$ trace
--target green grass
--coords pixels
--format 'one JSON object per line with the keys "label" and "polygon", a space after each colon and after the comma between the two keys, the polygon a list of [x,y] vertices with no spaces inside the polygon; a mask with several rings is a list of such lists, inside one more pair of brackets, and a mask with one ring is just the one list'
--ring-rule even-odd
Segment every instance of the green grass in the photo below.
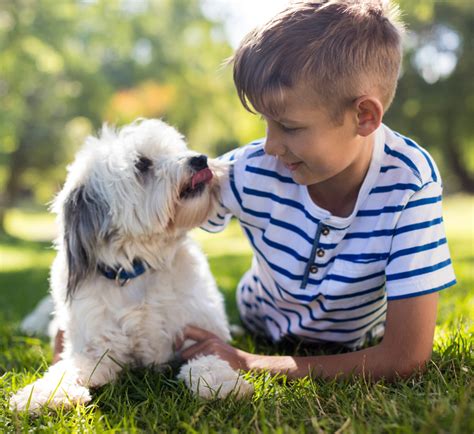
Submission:
{"label": "green grass", "polygon": [[[195,398],[170,372],[160,374],[148,370],[126,371],[116,383],[104,387],[97,391],[91,404],[70,411],[44,412],[36,418],[10,412],[7,405],[9,394],[38,377],[51,360],[51,351],[45,339],[23,337],[17,329],[19,321],[47,291],[49,265],[55,255],[46,239],[53,233],[51,216],[15,210],[9,214],[8,225],[9,235],[0,239],[0,432],[237,432],[339,432],[349,433],[412,432],[431,433],[435,432],[474,433],[473,326],[474,298],[474,197],[452,197],[445,201],[445,221],[458,285],[442,292],[440,304],[433,359],[424,375],[414,375],[410,379],[391,384],[385,382],[369,383],[359,378],[348,381],[299,380],[290,382],[283,376],[270,378],[264,374],[252,376],[256,391],[252,399],[240,401],[232,399],[205,402]],[[208,235],[201,231],[193,233],[204,247],[219,285],[224,292],[228,312],[232,322],[239,322],[234,299],[234,290],[240,277],[250,264],[251,253],[235,223],[221,235]],[[234,343],[248,351],[294,354],[296,350],[282,347],[273,348],[246,335]]]}

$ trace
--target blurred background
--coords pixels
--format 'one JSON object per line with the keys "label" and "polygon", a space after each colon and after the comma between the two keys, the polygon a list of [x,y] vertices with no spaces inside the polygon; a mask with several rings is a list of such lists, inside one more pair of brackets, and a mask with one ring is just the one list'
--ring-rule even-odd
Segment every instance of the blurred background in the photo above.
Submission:
{"label": "blurred background", "polygon": [[[64,181],[65,168],[86,135],[96,132],[104,121],[115,124],[127,123],[138,117],[161,117],[184,133],[192,148],[215,155],[264,135],[264,126],[259,118],[244,111],[233,88],[231,67],[223,65],[243,36],[256,25],[264,22],[287,3],[282,0],[0,0],[0,229],[4,229],[7,210],[17,206],[34,205],[45,206]],[[443,173],[446,193],[474,191],[474,2],[469,0],[420,1],[400,0],[409,31],[405,42],[406,54],[397,96],[384,121],[393,128],[415,139],[433,154]]]}
{"label": "blurred background", "polygon": [[[86,136],[97,131],[104,121],[119,125],[140,117],[160,117],[178,128],[186,137],[192,148],[215,156],[265,134],[262,121],[242,108],[233,88],[231,67],[222,66],[246,33],[272,16],[288,2],[281,0],[0,0],[0,234],[0,303],[8,290],[8,302],[13,296],[26,297],[26,288],[39,284],[45,293],[47,286],[47,269],[52,257],[48,249],[54,232],[52,218],[47,212],[47,205],[64,181],[66,166]],[[472,266],[474,259],[474,81],[474,2],[470,0],[399,0],[409,32],[405,41],[405,57],[396,100],[384,119],[392,128],[413,138],[433,154],[442,172],[447,199],[451,239],[459,239],[463,256],[456,265],[466,279],[466,298],[473,281]]]}

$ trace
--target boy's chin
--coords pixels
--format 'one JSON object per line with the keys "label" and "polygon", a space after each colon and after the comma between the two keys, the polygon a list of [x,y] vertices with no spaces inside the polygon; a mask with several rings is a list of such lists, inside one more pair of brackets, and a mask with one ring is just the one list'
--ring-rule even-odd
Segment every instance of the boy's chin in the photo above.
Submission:
{"label": "boy's chin", "polygon": [[320,183],[326,180],[325,178],[316,176],[313,174],[298,170],[293,172],[292,173],[291,175],[294,182],[300,185],[307,186],[309,186]]}
{"label": "boy's chin", "polygon": [[324,173],[313,171],[305,165],[301,165],[298,169],[291,172],[291,176],[294,182],[299,185],[308,186],[316,185],[321,183],[329,181],[337,176],[338,174],[329,173],[326,170]]}

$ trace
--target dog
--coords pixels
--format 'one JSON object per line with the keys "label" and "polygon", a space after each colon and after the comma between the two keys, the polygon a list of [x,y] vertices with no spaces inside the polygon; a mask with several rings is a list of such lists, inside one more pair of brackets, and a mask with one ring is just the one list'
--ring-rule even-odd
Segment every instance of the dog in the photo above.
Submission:
{"label": "dog", "polygon": [[[70,166],[64,187],[54,200],[52,209],[58,216],[59,235],[55,243],[57,254],[51,269],[50,284],[55,307],[54,322],[64,333],[64,347],[60,361],[50,367],[42,377],[14,394],[10,400],[10,408],[19,411],[37,412],[42,408],[69,408],[91,401],[91,390],[116,380],[124,365],[159,367],[175,359],[174,343],[188,323],[203,328],[228,341],[230,334],[222,297],[212,276],[204,254],[188,235],[188,231],[206,221],[218,201],[219,178],[227,175],[226,165],[187,149],[184,139],[174,128],[159,120],[143,119],[117,130],[104,125],[99,137],[89,137]],[[177,375],[195,394],[203,398],[224,397],[232,393],[239,398],[252,394],[253,388],[227,362],[215,356],[201,356],[184,364]]]}

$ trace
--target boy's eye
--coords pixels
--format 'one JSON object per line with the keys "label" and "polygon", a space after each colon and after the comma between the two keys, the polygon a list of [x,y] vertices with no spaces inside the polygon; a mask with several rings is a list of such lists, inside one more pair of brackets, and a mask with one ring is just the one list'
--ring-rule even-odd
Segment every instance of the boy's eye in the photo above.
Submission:
{"label": "boy's eye", "polygon": [[302,128],[296,127],[292,127],[294,128],[284,126],[280,124],[281,129],[285,132],[289,133],[293,133],[301,129]]}
{"label": "boy's eye", "polygon": [[294,133],[303,129],[302,127],[289,127],[274,120],[269,119],[262,115],[260,115],[259,118],[264,121],[268,124],[272,123],[281,130],[286,133]]}

